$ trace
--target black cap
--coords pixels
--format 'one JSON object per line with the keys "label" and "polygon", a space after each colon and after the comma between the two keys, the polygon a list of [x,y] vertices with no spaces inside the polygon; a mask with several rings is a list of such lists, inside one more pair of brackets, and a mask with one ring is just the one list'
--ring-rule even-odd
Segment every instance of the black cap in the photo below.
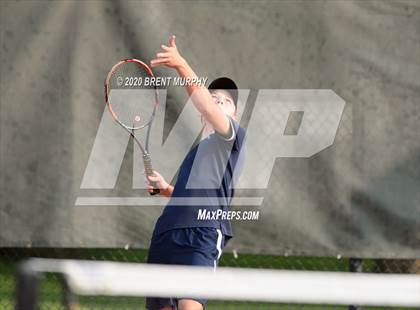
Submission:
{"label": "black cap", "polygon": [[225,77],[221,77],[212,81],[208,87],[209,90],[215,90],[222,89],[228,91],[232,97],[236,108],[237,105],[238,97],[238,88],[234,81],[229,78]]}

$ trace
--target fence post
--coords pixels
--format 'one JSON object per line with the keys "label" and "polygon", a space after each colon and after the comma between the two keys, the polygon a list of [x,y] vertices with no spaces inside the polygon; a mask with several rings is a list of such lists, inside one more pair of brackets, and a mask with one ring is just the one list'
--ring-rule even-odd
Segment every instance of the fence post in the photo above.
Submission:
{"label": "fence post", "polygon": [[[358,258],[350,258],[349,261],[349,271],[352,272],[363,272],[362,259]],[[350,305],[348,309],[351,310],[360,310],[362,309],[361,306],[355,305]]]}
{"label": "fence post", "polygon": [[17,272],[16,300],[15,310],[34,310],[38,309],[38,299],[39,281],[40,275],[34,270],[29,266],[27,262],[23,262],[18,265]]}

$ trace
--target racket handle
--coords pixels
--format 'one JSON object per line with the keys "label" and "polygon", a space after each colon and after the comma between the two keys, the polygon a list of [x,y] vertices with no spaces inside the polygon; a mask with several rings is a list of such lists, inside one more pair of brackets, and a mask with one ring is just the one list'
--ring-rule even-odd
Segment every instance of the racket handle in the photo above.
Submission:
{"label": "racket handle", "polygon": [[150,176],[154,176],[151,160],[150,155],[148,154],[144,154],[143,156],[143,160],[146,174],[148,180],[153,188],[153,191],[149,193],[151,194],[149,195],[155,195],[160,193],[160,189],[157,186],[156,182],[151,182],[148,178]]}

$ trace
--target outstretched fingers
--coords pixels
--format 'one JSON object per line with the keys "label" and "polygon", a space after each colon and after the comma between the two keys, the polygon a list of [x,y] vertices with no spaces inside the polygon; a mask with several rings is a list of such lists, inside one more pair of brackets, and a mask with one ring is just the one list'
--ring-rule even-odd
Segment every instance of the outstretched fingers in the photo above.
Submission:
{"label": "outstretched fingers", "polygon": [[171,54],[170,52],[159,52],[161,53],[157,53],[156,56],[158,59],[163,58],[168,58],[172,55]]}
{"label": "outstretched fingers", "polygon": [[159,58],[157,59],[153,59],[150,63],[152,67],[156,67],[159,66],[164,65],[170,62],[170,58]]}
{"label": "outstretched fingers", "polygon": [[176,44],[175,39],[176,41],[176,36],[172,34],[170,38],[170,46],[172,47],[176,47]]}

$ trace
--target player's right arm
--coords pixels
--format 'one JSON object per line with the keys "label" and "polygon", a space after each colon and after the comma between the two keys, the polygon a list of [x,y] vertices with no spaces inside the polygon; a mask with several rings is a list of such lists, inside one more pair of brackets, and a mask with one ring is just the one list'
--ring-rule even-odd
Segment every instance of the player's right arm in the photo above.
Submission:
{"label": "player's right arm", "polygon": [[[187,85],[186,89],[194,105],[201,114],[212,126],[215,130],[223,136],[230,136],[231,134],[230,122],[228,118],[218,105],[216,105],[208,89],[203,85]],[[161,45],[162,52],[157,53],[156,58],[151,61],[151,67],[166,66],[170,68],[176,69],[180,77],[187,78],[197,78],[196,74],[184,58],[180,55],[175,42],[175,36],[171,34],[170,42],[170,46]]]}
{"label": "player's right arm", "polygon": [[150,185],[150,182],[155,182],[155,187],[159,188],[160,190],[160,195],[162,195],[166,197],[171,197],[174,187],[165,181],[164,177],[156,171],[154,171],[154,175],[152,176],[148,176],[148,179],[146,179],[146,187],[149,192],[152,192],[154,188]]}

